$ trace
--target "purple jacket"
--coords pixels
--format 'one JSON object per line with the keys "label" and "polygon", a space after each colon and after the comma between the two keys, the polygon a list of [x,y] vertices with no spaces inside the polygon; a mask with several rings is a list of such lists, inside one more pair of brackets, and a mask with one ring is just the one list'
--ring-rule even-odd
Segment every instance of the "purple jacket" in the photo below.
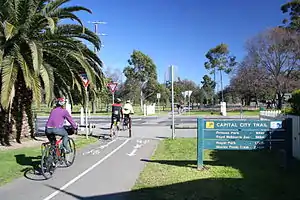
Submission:
{"label": "purple jacket", "polygon": [[46,124],[46,127],[51,128],[62,128],[64,124],[64,120],[66,119],[72,126],[73,128],[77,128],[77,126],[73,120],[69,113],[66,109],[60,107],[56,107],[58,108],[54,108],[51,112],[50,115]]}

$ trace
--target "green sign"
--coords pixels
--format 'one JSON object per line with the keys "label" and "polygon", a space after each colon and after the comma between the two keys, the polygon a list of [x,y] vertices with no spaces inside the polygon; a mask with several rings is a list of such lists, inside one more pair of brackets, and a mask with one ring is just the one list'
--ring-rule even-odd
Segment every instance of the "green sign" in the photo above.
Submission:
{"label": "green sign", "polygon": [[[282,129],[282,121],[273,121],[251,120],[205,120],[201,118],[198,118],[197,123],[198,128],[197,133],[197,162],[198,168],[203,168],[204,149],[231,150],[252,150],[266,148],[271,148],[273,139],[277,147],[283,145],[278,145],[278,141],[280,143],[285,142],[285,137],[287,130]],[[289,127],[291,127],[291,119],[289,122]],[[274,139],[271,138],[274,134]]]}

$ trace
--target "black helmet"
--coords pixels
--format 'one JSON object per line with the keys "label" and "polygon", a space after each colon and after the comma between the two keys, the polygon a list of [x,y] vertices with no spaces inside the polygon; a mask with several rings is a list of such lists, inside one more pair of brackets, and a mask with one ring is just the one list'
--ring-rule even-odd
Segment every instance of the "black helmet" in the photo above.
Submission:
{"label": "black helmet", "polygon": [[121,103],[121,99],[120,98],[116,98],[115,102],[117,103]]}

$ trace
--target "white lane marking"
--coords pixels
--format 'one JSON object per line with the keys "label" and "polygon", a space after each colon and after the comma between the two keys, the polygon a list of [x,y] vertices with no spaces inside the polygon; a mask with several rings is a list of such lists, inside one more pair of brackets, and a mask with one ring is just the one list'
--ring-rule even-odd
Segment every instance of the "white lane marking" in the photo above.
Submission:
{"label": "white lane marking", "polygon": [[56,195],[60,193],[60,191],[64,190],[74,183],[86,174],[92,170],[115,153],[125,145],[131,139],[127,139],[119,146],[115,149],[100,160],[96,163],[77,176],[73,179],[71,180],[66,184],[60,188],[56,191],[51,194],[42,200],[49,200],[56,196]]}
{"label": "white lane marking", "polygon": [[131,156],[135,156],[137,154],[135,154],[138,149],[136,148],[132,150],[134,151],[130,152],[132,153],[126,154],[131,157]]}
{"label": "white lane marking", "polygon": [[90,150],[90,151],[83,153],[83,155],[92,154],[92,155],[99,154],[100,154],[100,150],[98,149],[103,149],[107,147],[111,144],[117,140],[118,139],[115,139],[111,141],[106,144],[99,146],[101,147],[97,147],[95,148]]}
{"label": "white lane marking", "polygon": [[131,156],[135,156],[138,149],[139,149],[143,146],[149,142],[149,140],[143,140],[145,141],[141,140],[138,140],[136,141],[137,143],[133,148],[132,152],[126,154],[131,157]]}

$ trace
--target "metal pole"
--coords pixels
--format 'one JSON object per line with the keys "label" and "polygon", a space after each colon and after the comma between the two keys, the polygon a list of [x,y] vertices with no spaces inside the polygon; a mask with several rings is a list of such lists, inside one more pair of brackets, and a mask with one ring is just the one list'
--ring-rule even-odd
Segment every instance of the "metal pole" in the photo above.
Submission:
{"label": "metal pole", "polygon": [[158,112],[160,115],[160,98],[158,98]]}
{"label": "metal pole", "polygon": [[114,92],[112,92],[112,97],[113,105],[115,101],[114,98]]}
{"label": "metal pole", "polygon": [[85,87],[86,97],[86,101],[85,110],[86,118],[85,116],[86,120],[85,119],[86,122],[86,137],[88,140],[88,92],[87,87]]}
{"label": "metal pole", "polygon": [[190,94],[189,96],[189,116],[190,114]]}
{"label": "metal pole", "polygon": [[172,139],[176,138],[175,137],[175,126],[174,111],[174,68],[172,64],[171,66],[171,91],[172,107]]}

